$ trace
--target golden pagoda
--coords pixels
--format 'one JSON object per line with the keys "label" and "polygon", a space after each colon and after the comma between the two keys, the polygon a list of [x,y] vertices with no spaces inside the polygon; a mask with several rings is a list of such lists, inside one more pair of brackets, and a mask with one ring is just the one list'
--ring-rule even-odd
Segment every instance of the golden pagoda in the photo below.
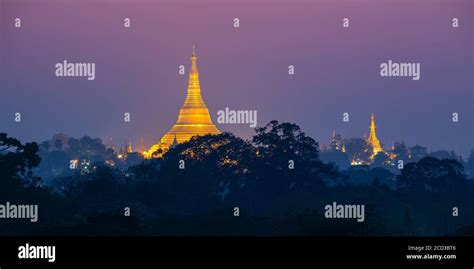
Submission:
{"label": "golden pagoda", "polygon": [[371,145],[373,151],[371,157],[372,158],[380,152],[383,152],[383,150],[380,144],[380,142],[378,138],[377,139],[376,131],[375,118],[373,112],[371,116],[370,132],[369,136],[367,138],[367,142],[370,146]]}
{"label": "golden pagoda", "polygon": [[144,155],[146,158],[159,157],[170,148],[173,144],[186,142],[192,138],[190,137],[211,134],[220,134],[220,132],[212,121],[208,110],[201,96],[201,91],[200,86],[199,75],[197,67],[197,58],[194,47],[191,58],[191,68],[189,74],[189,79],[188,83],[187,96],[182,107],[181,107],[177,121],[169,131],[160,139],[159,143],[153,145]]}

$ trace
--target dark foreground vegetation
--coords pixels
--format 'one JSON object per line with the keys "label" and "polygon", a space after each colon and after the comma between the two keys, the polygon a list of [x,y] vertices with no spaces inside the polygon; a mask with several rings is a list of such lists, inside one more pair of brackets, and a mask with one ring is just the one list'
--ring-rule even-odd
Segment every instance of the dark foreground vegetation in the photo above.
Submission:
{"label": "dark foreground vegetation", "polygon": [[[474,184],[466,175],[463,165],[457,160],[426,157],[416,162],[409,163],[392,179],[383,178],[383,174],[367,167],[352,168],[343,172],[334,164],[321,162],[318,155],[318,143],[303,133],[297,125],[272,121],[266,127],[256,129],[256,134],[250,142],[228,133],[212,136],[194,137],[191,141],[175,146],[160,159],[145,160],[127,168],[113,167],[99,162],[91,165],[91,169],[56,176],[47,184],[32,172],[42,161],[38,154],[39,148],[36,143],[24,143],[0,133],[0,203],[39,204],[39,218],[36,224],[26,220],[0,219],[0,234],[5,235],[270,235],[474,235]],[[324,213],[324,206],[335,201],[340,204],[365,204],[365,222],[358,222],[354,219],[326,219]],[[357,173],[371,179],[362,184],[354,184],[349,173]]]}

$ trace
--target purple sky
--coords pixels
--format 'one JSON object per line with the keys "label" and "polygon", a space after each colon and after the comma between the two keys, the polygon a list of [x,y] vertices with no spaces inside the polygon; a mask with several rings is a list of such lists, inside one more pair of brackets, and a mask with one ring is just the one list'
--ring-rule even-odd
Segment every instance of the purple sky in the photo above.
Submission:
{"label": "purple sky", "polygon": [[[474,5],[470,0],[448,1],[203,1],[67,1],[0,0],[0,36],[1,70],[0,130],[26,141],[44,141],[59,131],[75,137],[86,135],[105,139],[112,138],[115,144],[123,144],[128,137],[136,146],[142,136],[147,146],[157,141],[174,123],[186,95],[187,75],[178,75],[178,66],[182,64],[189,70],[192,45],[196,45],[203,97],[216,123],[218,109],[257,109],[259,126],[273,119],[293,122],[318,141],[327,142],[333,130],[345,137],[361,137],[368,132],[370,113],[375,113],[379,138],[386,148],[403,138],[408,145],[421,144],[432,150],[449,149],[466,155],[474,145],[473,21]],[[421,79],[415,82],[409,78],[380,78],[378,65],[389,60],[400,62],[421,62]],[[54,65],[63,61],[96,63],[96,78],[93,82],[83,78],[56,78]],[[254,132],[248,125],[218,125],[219,129],[247,138]],[[451,28],[452,17],[460,18],[460,28]],[[132,28],[123,27],[123,17],[131,17]],[[350,18],[350,29],[341,28],[343,17]],[[22,123],[14,123],[14,112],[22,112]],[[296,74],[292,77],[287,74],[289,64],[296,66]],[[454,112],[460,113],[460,122],[453,123],[450,116]],[[124,123],[123,112],[131,112],[132,122]],[[15,17],[22,18],[22,28],[14,29]],[[343,112],[350,112],[350,123],[342,123]],[[234,17],[240,18],[240,28],[233,28]]]}

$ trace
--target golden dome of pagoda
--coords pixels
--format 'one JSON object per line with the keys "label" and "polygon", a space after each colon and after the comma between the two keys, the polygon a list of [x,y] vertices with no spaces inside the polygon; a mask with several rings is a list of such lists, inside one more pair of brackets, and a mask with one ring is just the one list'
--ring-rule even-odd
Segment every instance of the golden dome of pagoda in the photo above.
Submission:
{"label": "golden dome of pagoda", "polygon": [[[192,136],[197,136],[209,134],[219,134],[221,133],[213,123],[210,116],[209,111],[202,98],[198,71],[197,66],[197,58],[194,47],[191,58],[191,66],[188,83],[187,96],[182,107],[181,107],[177,121],[167,133],[160,139],[159,143],[155,144],[147,151],[144,154],[146,158],[159,157],[170,148],[173,143],[182,143],[190,140]],[[160,149],[161,149],[157,155],[156,152]]]}

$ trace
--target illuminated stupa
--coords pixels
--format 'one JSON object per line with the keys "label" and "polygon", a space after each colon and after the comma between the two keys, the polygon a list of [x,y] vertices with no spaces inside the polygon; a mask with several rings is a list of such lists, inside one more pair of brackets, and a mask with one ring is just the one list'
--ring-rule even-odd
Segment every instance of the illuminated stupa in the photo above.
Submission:
{"label": "illuminated stupa", "polygon": [[182,143],[191,139],[191,137],[209,134],[220,134],[220,132],[212,121],[208,110],[201,96],[201,92],[199,79],[199,75],[197,67],[197,58],[194,47],[191,58],[191,68],[189,74],[189,79],[188,83],[187,96],[183,105],[181,108],[177,121],[169,131],[160,139],[159,143],[155,144],[146,152],[144,154],[146,158],[159,157],[173,145],[177,143]]}
{"label": "illuminated stupa", "polygon": [[371,116],[370,132],[369,136],[367,139],[367,143],[372,146],[372,151],[373,151],[371,156],[372,158],[380,152],[383,152],[379,139],[377,138],[376,131],[375,118],[373,112]]}

